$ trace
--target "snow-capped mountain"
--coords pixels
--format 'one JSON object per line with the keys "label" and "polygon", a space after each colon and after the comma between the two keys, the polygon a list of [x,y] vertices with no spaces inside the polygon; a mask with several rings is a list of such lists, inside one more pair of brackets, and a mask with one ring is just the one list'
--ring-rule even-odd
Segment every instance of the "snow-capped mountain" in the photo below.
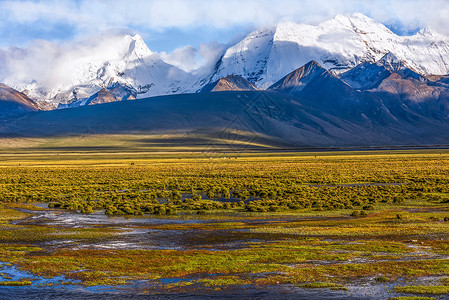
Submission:
{"label": "snow-capped mountain", "polygon": [[193,91],[193,81],[191,75],[172,65],[166,63],[155,53],[151,51],[140,36],[136,35],[123,35],[110,38],[97,44],[86,46],[81,46],[73,60],[69,54],[63,62],[65,74],[65,80],[59,80],[55,85],[50,87],[37,78],[33,79],[18,81],[7,76],[2,81],[25,93],[31,98],[42,104],[50,103],[55,106],[67,104],[74,101],[81,104],[93,94],[104,88],[112,89],[118,84],[127,89],[134,90],[138,98]]}
{"label": "snow-capped mountain", "polygon": [[215,81],[229,74],[238,74],[255,83],[260,88],[266,88],[287,74],[310,61],[315,60],[328,70],[338,74],[348,70],[364,62],[376,62],[388,53],[392,53],[401,61],[405,62],[408,67],[422,74],[449,74],[449,37],[437,33],[428,28],[422,30],[412,36],[398,36],[382,24],[361,14],[354,14],[350,16],[339,15],[332,19],[316,26],[292,23],[283,23],[273,28],[264,29],[253,32],[236,44],[228,49],[217,64],[215,72],[211,77],[210,81]]}

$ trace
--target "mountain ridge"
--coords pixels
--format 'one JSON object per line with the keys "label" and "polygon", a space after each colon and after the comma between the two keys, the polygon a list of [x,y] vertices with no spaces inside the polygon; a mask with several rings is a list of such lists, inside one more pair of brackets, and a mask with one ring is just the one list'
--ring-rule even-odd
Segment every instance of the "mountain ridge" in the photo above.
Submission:
{"label": "mountain ridge", "polygon": [[[64,136],[92,134],[129,134],[133,133],[170,136],[174,134],[190,137],[183,142],[194,142],[197,132],[204,132],[211,141],[228,139],[246,143],[258,140],[276,147],[322,147],[419,145],[440,144],[447,143],[447,131],[449,127],[449,89],[438,85],[433,81],[415,79],[411,70],[395,61],[391,56],[374,63],[367,63],[358,67],[362,71],[369,67],[382,67],[389,72],[374,89],[363,90],[357,89],[348,84],[338,76],[323,67],[315,61],[310,62],[283,77],[267,90],[232,91],[253,86],[241,76],[235,75],[225,77],[201,93],[154,97],[130,102],[133,90],[116,83],[90,97],[81,107],[45,112],[28,113],[25,118],[0,118],[0,136]],[[217,86],[223,91],[213,91]],[[444,76],[434,80],[445,80]]]}
{"label": "mountain ridge", "polygon": [[19,114],[23,114],[29,112],[38,110],[38,106],[28,97],[24,94],[0,82],[0,116]]}
{"label": "mountain ridge", "polygon": [[217,141],[233,143],[237,141],[246,144],[256,143],[261,140],[275,147],[289,148],[306,147],[383,146],[443,144],[447,142],[448,123],[443,123],[415,113],[411,119],[403,107],[395,119],[372,118],[371,121],[359,116],[347,119],[348,113],[343,110],[341,116],[321,110],[321,106],[305,101],[299,97],[270,91],[247,91],[227,92],[162,96],[134,101],[115,102],[63,110],[32,112],[25,118],[11,118],[7,121],[0,122],[0,136],[33,137],[49,137],[106,134],[142,134],[162,136],[182,136],[182,144],[189,143],[201,132],[209,137],[211,141],[204,144],[205,150]]}

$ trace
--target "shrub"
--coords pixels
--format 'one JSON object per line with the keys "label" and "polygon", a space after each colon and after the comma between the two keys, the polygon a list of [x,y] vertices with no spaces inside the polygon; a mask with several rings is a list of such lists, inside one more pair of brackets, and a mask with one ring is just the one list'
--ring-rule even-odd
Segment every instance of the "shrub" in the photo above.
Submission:
{"label": "shrub", "polygon": [[357,210],[355,211],[353,211],[351,215],[351,216],[355,217],[359,217],[361,214],[361,212]]}

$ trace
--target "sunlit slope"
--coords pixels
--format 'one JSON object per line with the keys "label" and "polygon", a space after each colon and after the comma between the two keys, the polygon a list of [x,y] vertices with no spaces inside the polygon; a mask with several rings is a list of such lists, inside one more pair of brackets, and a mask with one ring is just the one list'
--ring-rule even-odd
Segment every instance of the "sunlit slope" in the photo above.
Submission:
{"label": "sunlit slope", "polygon": [[10,87],[0,83],[0,116],[5,115],[18,114],[37,110],[37,105],[29,98],[24,94]]}
{"label": "sunlit slope", "polygon": [[[180,142],[186,144],[193,143],[200,135],[203,143],[208,144],[204,139],[210,139],[211,143],[238,143],[246,145],[261,144],[279,147],[318,147],[441,144],[447,142],[448,125],[407,111],[399,106],[393,117],[376,119],[375,114],[370,120],[363,115],[364,109],[370,110],[382,108],[381,103],[373,102],[372,98],[366,99],[367,103],[360,110],[360,102],[357,111],[349,110],[349,106],[327,108],[328,102],[304,100],[296,96],[263,91],[249,91],[245,92],[222,92],[165,96],[132,101],[118,102],[61,110],[31,113],[24,117],[3,121],[0,127],[1,136],[34,137],[73,136],[103,134],[141,134],[160,135],[167,139],[174,137]],[[336,112],[340,107],[342,111]]]}

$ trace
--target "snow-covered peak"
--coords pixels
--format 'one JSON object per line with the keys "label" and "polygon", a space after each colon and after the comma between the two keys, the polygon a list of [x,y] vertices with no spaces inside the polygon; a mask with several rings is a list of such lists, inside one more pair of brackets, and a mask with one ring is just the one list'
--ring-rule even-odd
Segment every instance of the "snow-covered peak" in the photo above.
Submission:
{"label": "snow-covered peak", "polygon": [[[127,64],[143,60],[151,56],[152,53],[140,36],[137,34],[133,36],[127,34],[108,37],[104,38],[93,45],[81,45],[80,50],[81,54],[78,59],[75,59],[72,72],[73,76],[70,85],[78,85],[98,79],[104,81],[106,86],[108,79],[116,79],[121,76],[125,69]],[[62,87],[63,89],[69,87]]]}
{"label": "snow-covered peak", "polygon": [[251,33],[242,40],[232,47],[227,50],[223,57],[225,59],[233,56],[241,52],[245,52],[252,51],[259,48],[260,46],[264,46],[267,42],[268,43],[273,39],[273,35],[275,30],[272,28],[266,28],[260,29],[255,31]]}
{"label": "snow-covered peak", "polygon": [[[266,66],[266,62],[270,55],[273,43],[273,39],[275,32],[275,28],[267,28],[265,29],[257,30],[251,33],[241,41],[229,48],[227,50],[217,63],[217,67],[215,71],[209,79],[208,83],[214,82],[228,75],[240,75],[251,82],[256,82],[264,72]],[[223,73],[227,73],[223,76],[219,75]],[[223,68],[225,65],[225,71]]]}
{"label": "snow-covered peak", "polygon": [[400,70],[406,68],[406,63],[398,58],[395,54],[389,52],[383,56],[377,63],[379,66],[383,66],[387,68],[389,70],[393,72],[399,71]]}
{"label": "snow-covered peak", "polygon": [[335,18],[325,22],[321,23],[319,26],[323,28],[341,29],[345,29],[353,31],[360,34],[377,34],[382,33],[387,35],[394,34],[386,26],[372,18],[366,16],[360,13],[355,13],[351,15],[346,15],[338,14]]}
{"label": "snow-covered peak", "polygon": [[274,28],[254,31],[237,44],[229,48],[219,63],[216,74],[212,77],[212,82],[230,74],[238,74],[255,83],[261,88],[266,88],[287,74],[312,60],[316,60],[327,69],[338,73],[349,69],[362,62],[369,61],[373,62],[381,58],[388,50],[381,46],[374,50],[370,44],[376,43],[382,44],[396,36],[382,24],[360,14],[355,14],[350,16],[337,15],[334,19],[322,23],[316,26],[289,22],[281,23]]}
{"label": "snow-covered peak", "polygon": [[430,27],[425,27],[421,29],[416,33],[416,36],[420,36],[424,38],[430,38],[443,39],[448,38],[434,30]]}
{"label": "snow-covered peak", "polygon": [[153,54],[153,53],[148,47],[142,38],[139,34],[135,34],[134,36],[127,35],[126,37],[129,41],[129,46],[127,56],[128,59],[143,59]]}

